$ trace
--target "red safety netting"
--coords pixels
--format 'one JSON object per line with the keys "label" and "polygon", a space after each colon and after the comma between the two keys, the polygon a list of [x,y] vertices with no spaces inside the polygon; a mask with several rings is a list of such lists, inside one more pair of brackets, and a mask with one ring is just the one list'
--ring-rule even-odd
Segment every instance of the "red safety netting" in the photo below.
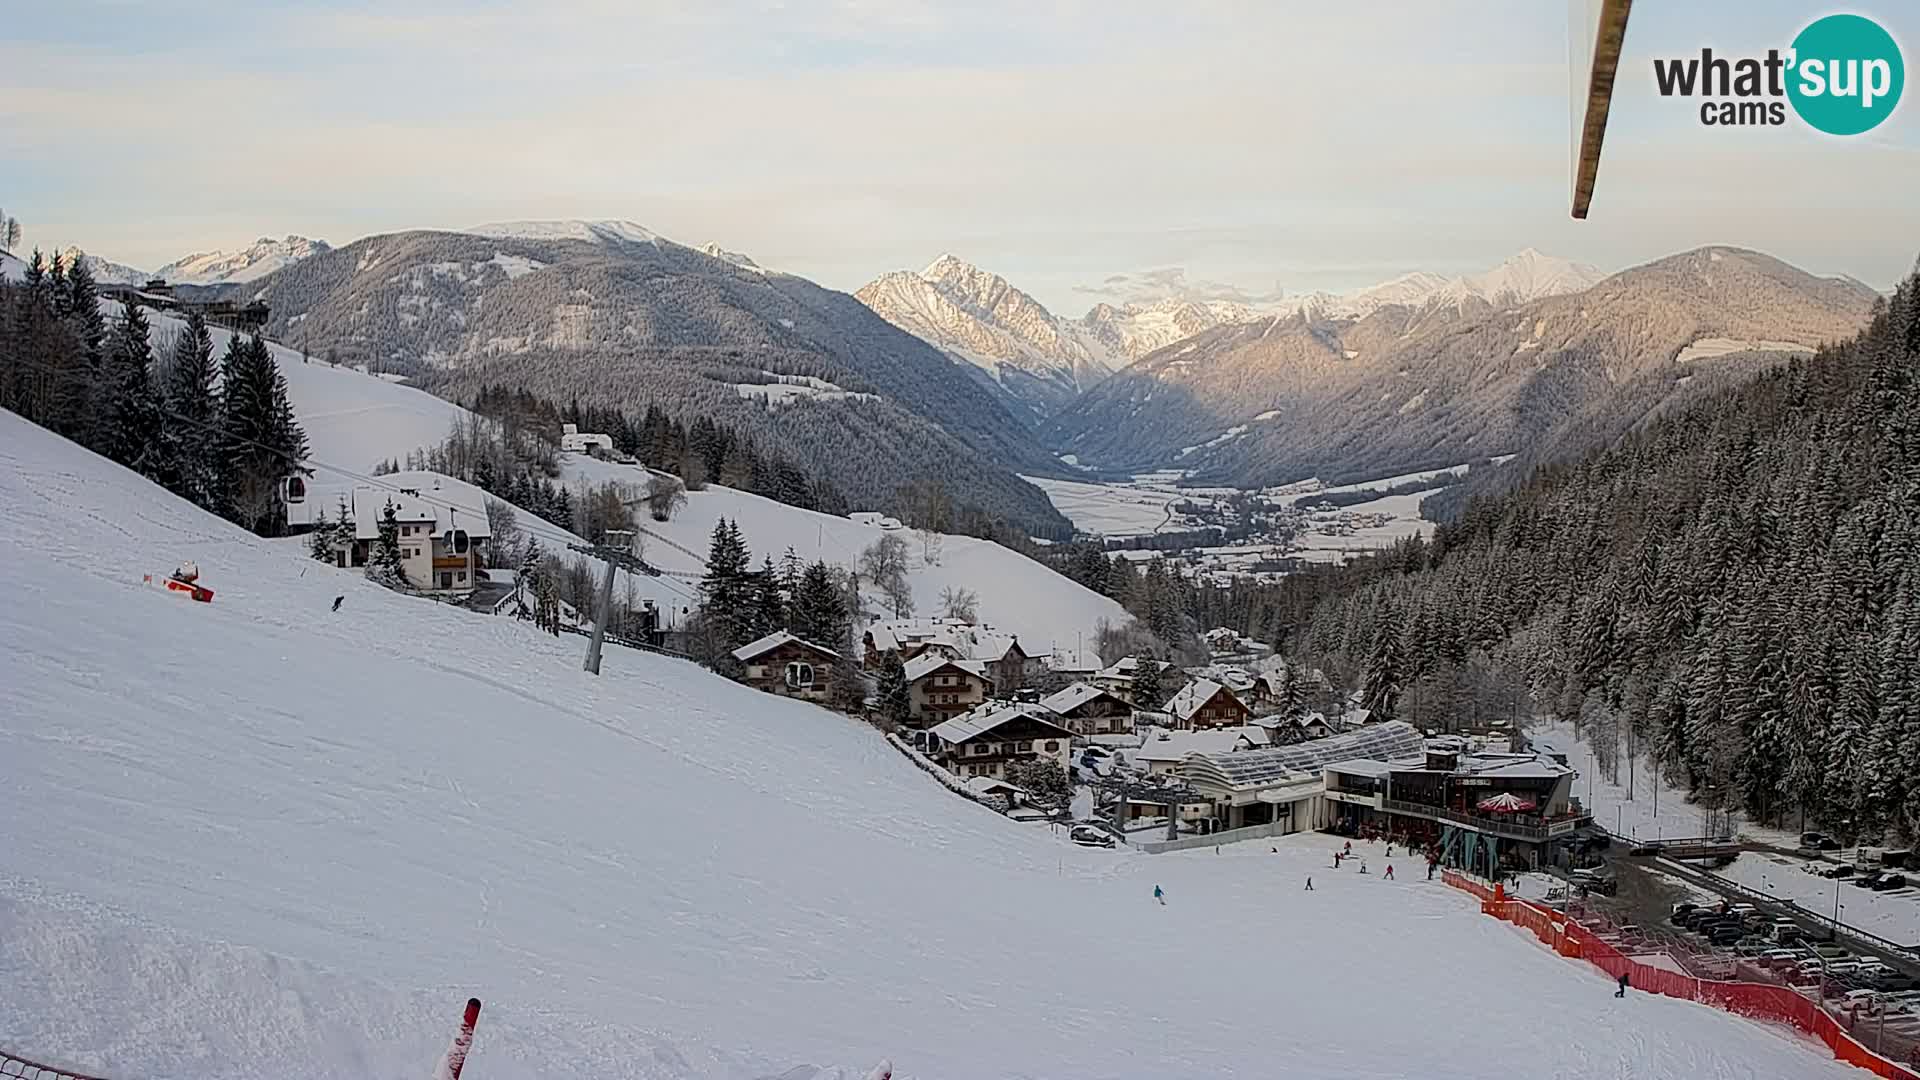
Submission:
{"label": "red safety netting", "polygon": [[1561,955],[1587,961],[1616,979],[1624,973],[1633,989],[1705,1003],[1752,1018],[1788,1024],[1823,1041],[1836,1057],[1891,1080],[1920,1080],[1920,1074],[1874,1053],[1856,1040],[1839,1020],[1805,995],[1787,987],[1762,983],[1708,980],[1636,961],[1566,914],[1523,900],[1505,898],[1502,889],[1449,869],[1441,874],[1445,883],[1480,897],[1484,913],[1525,928]]}

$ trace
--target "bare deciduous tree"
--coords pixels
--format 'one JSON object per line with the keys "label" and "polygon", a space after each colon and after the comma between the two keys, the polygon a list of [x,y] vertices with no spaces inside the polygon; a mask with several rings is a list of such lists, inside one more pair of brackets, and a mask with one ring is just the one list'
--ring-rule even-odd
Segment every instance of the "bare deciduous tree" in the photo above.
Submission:
{"label": "bare deciduous tree", "polygon": [[940,600],[943,615],[947,618],[971,623],[978,622],[978,596],[974,590],[961,588],[957,589],[951,586],[943,589]]}
{"label": "bare deciduous tree", "polygon": [[648,480],[646,499],[650,515],[657,522],[668,522],[673,514],[687,505],[685,488],[680,479],[665,473],[654,473]]}

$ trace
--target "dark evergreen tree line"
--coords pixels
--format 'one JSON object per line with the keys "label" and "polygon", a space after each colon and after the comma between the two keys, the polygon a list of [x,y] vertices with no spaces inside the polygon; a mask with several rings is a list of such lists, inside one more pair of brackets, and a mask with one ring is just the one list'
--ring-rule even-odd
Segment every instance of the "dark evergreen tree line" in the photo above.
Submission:
{"label": "dark evergreen tree line", "polygon": [[138,472],[203,507],[264,535],[284,531],[283,480],[306,471],[307,442],[288,399],[286,383],[264,339],[231,336],[216,369],[211,335],[199,313],[191,314],[162,357],[155,356],[149,318],[137,304],[126,303],[112,322],[102,315],[96,285],[83,258],[65,266],[59,254],[48,260],[35,251],[22,282],[0,285],[0,405]]}

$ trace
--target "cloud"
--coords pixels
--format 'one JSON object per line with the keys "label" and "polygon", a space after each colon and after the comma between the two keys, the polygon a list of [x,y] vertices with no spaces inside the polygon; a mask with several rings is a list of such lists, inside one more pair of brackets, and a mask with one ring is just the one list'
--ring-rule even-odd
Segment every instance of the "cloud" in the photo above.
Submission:
{"label": "cloud", "polygon": [[1097,284],[1084,284],[1073,286],[1074,293],[1098,297],[1111,302],[1146,304],[1165,299],[1178,299],[1198,302],[1227,301],[1255,307],[1275,302],[1283,297],[1284,291],[1277,286],[1272,291],[1251,291],[1227,282],[1190,279],[1187,267],[1176,266],[1109,275]]}

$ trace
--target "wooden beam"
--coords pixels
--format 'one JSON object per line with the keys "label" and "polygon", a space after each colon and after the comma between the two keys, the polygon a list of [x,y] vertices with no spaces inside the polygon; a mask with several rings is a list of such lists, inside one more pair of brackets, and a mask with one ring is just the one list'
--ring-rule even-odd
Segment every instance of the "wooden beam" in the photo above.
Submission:
{"label": "wooden beam", "polygon": [[1610,107],[1612,93],[1632,0],[1603,0],[1596,38],[1575,180],[1572,216],[1576,219],[1586,219],[1594,188]]}

